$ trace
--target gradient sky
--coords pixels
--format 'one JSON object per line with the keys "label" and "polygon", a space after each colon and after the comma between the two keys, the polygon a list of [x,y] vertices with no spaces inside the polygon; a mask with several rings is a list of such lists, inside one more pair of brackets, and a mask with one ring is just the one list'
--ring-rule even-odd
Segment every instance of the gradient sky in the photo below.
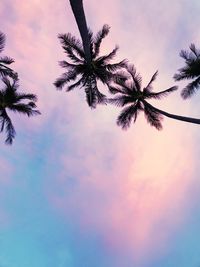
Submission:
{"label": "gradient sky", "polygon": [[[13,146],[4,145],[5,135],[1,133],[0,150],[0,267],[170,267],[200,267],[200,156],[199,126],[163,118],[163,130],[159,132],[149,126],[141,113],[136,124],[127,131],[123,131],[114,124],[120,109],[112,107],[99,107],[91,111],[86,104],[84,92],[79,89],[69,93],[57,91],[52,84],[63,71],[58,65],[58,60],[64,60],[65,56],[57,37],[58,33],[70,32],[79,37],[77,28],[68,0],[0,0],[1,31],[5,33],[7,38],[4,54],[15,58],[13,68],[19,73],[21,90],[38,94],[38,105],[43,115],[30,119],[11,114],[17,133]],[[192,41],[199,47],[200,26],[200,0],[194,0],[107,0],[96,1],[85,0],[84,4],[88,25],[95,33],[106,23],[111,26],[111,31],[102,44],[102,54],[110,51],[117,43],[120,47],[116,60],[128,58],[142,75],[144,84],[148,82],[154,72],[158,69],[159,75],[155,84],[155,90],[161,90],[174,86],[173,75],[184,63],[179,56],[180,49],[187,49]],[[179,83],[180,90],[155,104],[166,111],[193,117],[200,117],[199,92],[191,99],[185,101],[180,98],[181,87],[187,83]]]}

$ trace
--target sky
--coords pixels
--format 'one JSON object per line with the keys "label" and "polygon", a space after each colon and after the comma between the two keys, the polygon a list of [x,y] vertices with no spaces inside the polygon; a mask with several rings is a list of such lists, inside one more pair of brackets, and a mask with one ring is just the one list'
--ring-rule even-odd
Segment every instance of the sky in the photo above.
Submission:
{"label": "sky", "polygon": [[[32,118],[23,117],[16,114],[10,114],[18,134],[12,146],[4,145],[5,135],[1,133],[0,150],[0,267],[143,267],[200,267],[200,159],[199,126],[163,118],[163,131],[158,131],[148,125],[142,113],[128,131],[122,131],[116,124],[116,119],[121,109],[110,106],[99,106],[93,111],[86,104],[84,91],[78,89],[71,92],[57,91],[52,83],[64,72],[58,65],[58,61],[67,59],[57,37],[59,33],[71,33],[80,38],[78,30],[68,0],[55,1],[51,0],[0,0],[1,31],[6,34],[6,46],[3,54],[15,59],[13,67],[19,74],[21,91],[38,94],[38,107],[43,115]],[[164,100],[152,103],[168,112],[198,118],[200,114],[199,100],[200,91],[189,100],[182,100],[180,94],[181,90],[187,82],[174,83],[173,75],[185,63],[179,56],[180,49],[187,49],[192,42],[200,47],[199,37],[200,35],[199,20],[200,0],[133,0],[107,0],[96,1],[84,0],[84,7],[88,25],[95,34],[105,24],[109,24],[112,30],[102,43],[101,54],[109,52],[117,43],[120,47],[116,60],[128,59],[143,76],[143,85],[147,84],[154,72],[158,70],[159,74],[154,85],[156,92],[178,84],[180,89]]]}

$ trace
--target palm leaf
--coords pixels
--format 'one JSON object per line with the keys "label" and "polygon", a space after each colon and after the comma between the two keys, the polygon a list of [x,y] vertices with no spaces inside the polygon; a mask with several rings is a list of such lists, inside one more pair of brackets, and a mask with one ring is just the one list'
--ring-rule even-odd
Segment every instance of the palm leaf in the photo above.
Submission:
{"label": "palm leaf", "polygon": [[162,115],[160,114],[156,111],[148,106],[144,104],[144,113],[148,123],[152,126],[156,128],[157,130],[161,130],[162,128],[161,119],[162,121]]}
{"label": "palm leaf", "polygon": [[34,94],[19,93],[17,93],[16,98],[16,102],[18,102],[22,100],[28,100],[37,101],[37,96]]}
{"label": "palm leaf", "polygon": [[118,96],[117,96],[108,100],[110,104],[112,104],[118,107],[122,107],[128,104],[131,104],[135,102],[136,101],[133,97],[125,95],[120,95]]}
{"label": "palm leaf", "polygon": [[155,81],[158,74],[158,71],[156,71],[153,75],[150,81],[146,87],[145,87],[143,91],[146,92],[151,92],[153,88],[152,85],[153,81]]}
{"label": "palm leaf", "polygon": [[181,95],[183,99],[186,99],[190,97],[194,94],[196,90],[200,88],[200,77],[199,77],[190,83],[182,90]]}
{"label": "palm leaf", "polygon": [[82,78],[81,77],[78,81],[68,86],[68,89],[67,87],[66,91],[70,91],[77,87],[78,87],[82,84],[83,84],[84,79]]}
{"label": "palm leaf", "polygon": [[3,56],[5,57],[0,57],[0,64],[4,64],[8,65],[14,62],[14,59],[10,58],[11,57]]}
{"label": "palm leaf", "polygon": [[77,75],[77,72],[75,71],[69,71],[69,72],[62,74],[62,76],[55,81],[54,84],[56,87],[56,88],[61,90],[65,84],[76,79]]}
{"label": "palm leaf", "polygon": [[119,48],[117,45],[108,55],[102,56],[97,59],[97,63],[98,62],[101,64],[105,64],[105,65],[116,56],[116,53]]}
{"label": "palm leaf", "polygon": [[94,58],[96,58],[99,54],[100,50],[100,46],[103,38],[105,38],[109,32],[110,27],[108,27],[110,26],[106,24],[102,26],[104,27],[99,31],[95,37],[94,42]]}
{"label": "palm leaf", "polygon": [[6,130],[7,136],[5,142],[7,144],[11,145],[16,134],[14,127],[11,121],[11,120],[7,114],[7,113],[4,109],[1,114],[1,124],[2,122],[1,132],[4,128],[4,125]]}
{"label": "palm leaf", "polygon": [[177,90],[179,88],[176,86],[172,86],[174,87],[171,87],[163,91],[155,93],[146,91],[144,91],[145,97],[145,98],[149,98],[160,99],[167,96],[171,93]]}
{"label": "palm leaf", "polygon": [[59,34],[58,37],[59,38],[63,48],[64,49],[70,48],[76,52],[79,56],[79,57],[84,58],[84,53],[82,45],[80,41],[81,40],[75,39],[77,38],[73,36],[69,33],[67,34]]}
{"label": "palm leaf", "polygon": [[6,38],[4,33],[0,32],[0,54],[2,52],[5,46],[5,44]]}
{"label": "palm leaf", "polygon": [[123,127],[121,128],[125,130],[130,127],[131,121],[135,122],[137,118],[138,114],[141,109],[139,102],[135,104],[124,108],[121,112],[117,119],[117,125]]}
{"label": "palm leaf", "polygon": [[200,51],[196,49],[195,45],[192,43],[190,46],[190,49],[195,55],[197,59],[200,55]]}
{"label": "palm leaf", "polygon": [[134,85],[135,86],[131,89],[135,89],[136,91],[140,91],[141,89],[142,82],[142,78],[140,74],[138,73],[137,75],[136,70],[134,65],[128,65],[127,68],[128,73],[131,75]]}
{"label": "palm leaf", "polygon": [[29,104],[20,103],[18,104],[14,104],[10,106],[9,105],[9,109],[13,111],[14,112],[16,112],[24,114],[28,116],[29,117],[35,115],[37,115],[42,114],[37,110],[33,110],[32,107],[33,109],[33,105],[31,101]]}

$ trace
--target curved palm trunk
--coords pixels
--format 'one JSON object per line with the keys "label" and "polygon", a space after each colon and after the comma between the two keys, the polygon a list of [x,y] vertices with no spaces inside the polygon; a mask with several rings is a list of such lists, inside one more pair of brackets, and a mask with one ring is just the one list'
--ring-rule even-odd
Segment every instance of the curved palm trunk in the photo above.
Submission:
{"label": "curved palm trunk", "polygon": [[193,118],[189,117],[181,116],[169,113],[166,112],[157,108],[156,108],[148,103],[149,102],[143,101],[145,104],[146,105],[150,108],[165,116],[173,119],[182,121],[191,123],[196,124],[200,124],[200,119]]}
{"label": "curved palm trunk", "polygon": [[87,63],[91,63],[91,59],[90,44],[90,40],[89,36],[88,31],[86,20],[83,5],[83,0],[69,0],[75,18],[78,26],[79,31],[81,36],[86,59]]}

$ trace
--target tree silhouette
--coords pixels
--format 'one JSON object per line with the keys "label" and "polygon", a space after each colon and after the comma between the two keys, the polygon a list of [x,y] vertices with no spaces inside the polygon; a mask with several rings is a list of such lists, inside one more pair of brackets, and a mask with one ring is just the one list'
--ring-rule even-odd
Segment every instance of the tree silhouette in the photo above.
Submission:
{"label": "tree silhouette", "polygon": [[70,84],[66,90],[66,91],[70,91],[77,87],[82,87],[85,89],[86,97],[87,102],[90,107],[95,108],[98,103],[106,104],[106,96],[99,91],[97,84],[98,80],[105,84],[109,87],[109,84],[117,74],[116,75],[116,71],[126,66],[126,60],[123,60],[117,63],[113,64],[108,63],[114,58],[118,49],[117,45],[109,54],[103,56],[99,56],[100,51],[100,47],[102,40],[106,37],[109,32],[109,25],[104,25],[102,29],[99,31],[95,37],[93,37],[93,33],[89,31],[90,52],[91,56],[91,61],[89,64],[86,58],[81,42],[69,33],[67,34],[59,34],[59,38],[61,42],[63,48],[65,52],[70,59],[73,63],[66,61],[60,61],[59,63],[61,67],[62,67],[68,70],[64,74],[54,82],[55,86],[59,89],[61,89],[70,82],[75,81],[75,83]]}
{"label": "tree silhouette", "polygon": [[143,111],[148,123],[152,126],[161,131],[162,127],[161,121],[162,119],[162,115],[166,116],[170,118],[187,122],[193,123],[200,124],[200,119],[196,119],[172,114],[168,113],[157,108],[148,103],[146,100],[151,99],[160,99],[166,96],[173,91],[177,90],[177,86],[174,86],[168,89],[155,93],[151,91],[153,90],[152,83],[156,79],[158,72],[155,72],[147,86],[142,90],[142,79],[140,75],[141,74],[137,74],[134,65],[127,66],[127,70],[130,75],[130,79],[126,80],[122,79],[117,79],[116,82],[117,86],[110,86],[110,91],[114,94],[118,94],[114,97],[109,100],[110,103],[120,107],[124,107],[121,112],[117,119],[117,125],[121,126],[123,130],[126,129],[130,126],[132,119],[134,123],[135,122],[140,111]]}
{"label": "tree silhouette", "polygon": [[200,87],[200,50],[197,49],[194,44],[191,44],[190,47],[191,52],[185,51],[187,50],[183,50],[180,52],[180,56],[184,59],[185,59],[185,63],[186,65],[182,68],[178,69],[179,73],[175,74],[174,77],[175,80],[178,81],[186,79],[193,79],[193,81],[191,82],[182,90],[181,95],[184,99],[186,99],[192,96]]}
{"label": "tree silhouette", "polygon": [[[0,56],[0,75],[1,77],[6,76],[15,77],[13,78],[17,77],[17,73],[12,70],[12,69],[7,66],[11,64],[15,61],[11,58],[6,56],[2,56],[1,58]],[[1,32],[0,33],[0,53],[4,50],[6,39],[5,34]]]}
{"label": "tree silhouette", "polygon": [[[7,144],[12,144],[13,140],[15,137],[16,133],[14,127],[10,118],[7,112],[8,110],[13,112],[27,115],[28,117],[31,116],[40,114],[39,110],[35,110],[36,106],[35,102],[37,101],[37,98],[35,94],[18,93],[17,90],[19,86],[18,79],[13,79],[11,82],[7,77],[3,77],[2,80],[4,86],[0,91],[0,132],[6,131],[7,135],[5,142]],[[24,101],[28,100],[28,102],[23,103],[25,102]]]}

